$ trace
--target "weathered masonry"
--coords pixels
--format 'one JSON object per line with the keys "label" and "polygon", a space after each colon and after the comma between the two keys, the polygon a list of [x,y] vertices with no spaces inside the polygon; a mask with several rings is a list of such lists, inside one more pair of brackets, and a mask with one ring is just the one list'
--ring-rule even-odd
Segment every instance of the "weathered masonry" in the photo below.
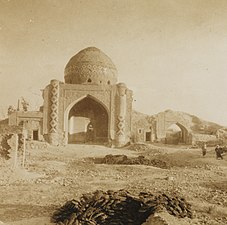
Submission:
{"label": "weathered masonry", "polygon": [[[117,83],[118,77],[117,70],[111,59],[100,50],[94,47],[90,47],[81,51],[70,59],[65,68],[64,82],[56,80],[51,80],[49,85],[43,91],[43,95],[44,103],[38,115],[37,122],[31,121],[25,116],[29,114],[32,116],[31,112],[21,112],[19,118],[17,112],[11,114],[9,120],[13,124],[17,125],[22,122],[27,125],[32,135],[39,140],[44,139],[53,145],[64,145],[68,143],[86,142],[105,143],[110,142],[117,146],[121,146],[125,144],[130,140],[131,130],[132,96],[132,91],[128,89],[124,83]],[[37,129],[37,123],[39,126]]]}

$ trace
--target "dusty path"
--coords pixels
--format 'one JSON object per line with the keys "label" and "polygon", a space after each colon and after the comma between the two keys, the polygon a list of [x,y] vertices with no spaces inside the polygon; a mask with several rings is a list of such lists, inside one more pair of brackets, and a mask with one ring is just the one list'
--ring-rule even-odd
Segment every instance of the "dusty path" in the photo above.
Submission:
{"label": "dusty path", "polygon": [[[136,151],[123,149],[113,149],[102,146],[86,145],[69,145],[66,147],[50,147],[47,149],[37,149],[29,150],[26,165],[29,172],[19,171],[12,173],[2,165],[0,183],[1,198],[0,211],[0,221],[13,225],[50,225],[49,218],[55,208],[65,203],[65,201],[80,197],[82,193],[92,192],[98,189],[105,190],[118,190],[124,188],[132,192],[149,191],[153,192],[166,191],[174,191],[184,196],[193,204],[196,211],[197,217],[190,224],[226,224],[227,218],[227,186],[223,185],[227,182],[227,156],[222,160],[216,160],[214,156],[213,149],[209,149],[206,157],[202,159],[200,150],[196,149],[189,150],[184,146],[173,147],[169,146],[150,146],[145,150]],[[163,169],[150,166],[138,165],[114,165],[96,164],[85,158],[102,157],[108,154],[124,154],[128,156],[135,157],[139,155],[143,155],[148,158],[157,157],[164,159],[174,166],[170,169]]]}

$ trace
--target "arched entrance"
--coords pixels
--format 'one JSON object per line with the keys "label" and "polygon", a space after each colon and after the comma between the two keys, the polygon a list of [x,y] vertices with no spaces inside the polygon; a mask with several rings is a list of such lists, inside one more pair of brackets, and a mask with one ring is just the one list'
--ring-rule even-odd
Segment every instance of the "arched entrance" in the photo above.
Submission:
{"label": "arched entrance", "polygon": [[187,130],[184,126],[179,123],[175,123],[175,124],[170,125],[166,131],[166,135],[165,142],[167,144],[179,144],[179,143],[183,144],[187,144],[188,131]]}
{"label": "arched entrance", "polygon": [[97,101],[93,98],[89,96],[87,96],[81,100],[74,105],[70,110],[68,114],[68,143],[105,143],[108,139],[108,115],[107,111],[102,104]]}

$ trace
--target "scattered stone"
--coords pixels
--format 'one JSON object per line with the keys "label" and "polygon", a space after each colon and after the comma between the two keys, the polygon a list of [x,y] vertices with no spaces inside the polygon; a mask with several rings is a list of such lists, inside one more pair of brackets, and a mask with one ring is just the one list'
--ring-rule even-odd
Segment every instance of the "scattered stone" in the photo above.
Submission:
{"label": "scattered stone", "polygon": [[140,143],[134,143],[136,144],[131,144],[131,145],[127,147],[127,149],[137,151],[139,152],[149,150],[150,149],[149,145]]}

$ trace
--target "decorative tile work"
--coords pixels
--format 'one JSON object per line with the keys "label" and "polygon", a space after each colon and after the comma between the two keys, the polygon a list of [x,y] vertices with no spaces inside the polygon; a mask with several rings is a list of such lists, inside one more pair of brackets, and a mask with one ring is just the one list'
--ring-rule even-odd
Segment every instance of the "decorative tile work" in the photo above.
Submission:
{"label": "decorative tile work", "polygon": [[112,85],[116,83],[117,81],[117,70],[115,66],[109,57],[100,50],[96,48],[92,47],[90,47],[81,51],[70,59],[70,60],[66,66],[65,71],[65,81],[66,83],[75,84],[89,84],[108,85]]}
{"label": "decorative tile work", "polygon": [[51,108],[50,117],[50,123],[49,121],[50,127],[50,133],[57,133],[58,121],[58,106],[59,90],[59,81],[55,80],[52,80],[51,83],[52,87],[51,92],[51,103],[50,110]]}

